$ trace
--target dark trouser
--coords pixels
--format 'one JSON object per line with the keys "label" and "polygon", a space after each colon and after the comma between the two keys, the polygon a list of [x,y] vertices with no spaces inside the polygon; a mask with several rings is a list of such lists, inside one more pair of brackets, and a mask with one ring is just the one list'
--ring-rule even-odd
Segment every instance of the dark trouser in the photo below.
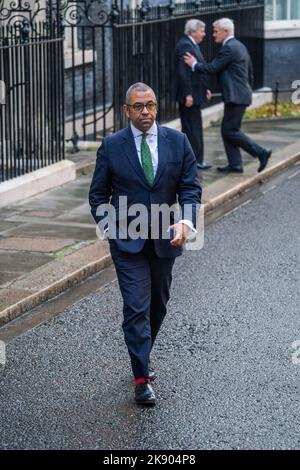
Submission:
{"label": "dark trouser", "polygon": [[229,165],[234,166],[242,166],[242,160],[240,150],[241,148],[254,157],[259,157],[264,153],[265,149],[257,144],[240,130],[242,119],[246,109],[246,105],[226,104],[225,107],[221,131]]}
{"label": "dark trouser", "polygon": [[158,258],[155,252],[153,240],[147,240],[142,251],[135,254],[129,253],[119,250],[115,241],[110,240],[110,246],[112,258],[115,266],[120,288],[124,303],[123,310],[124,317],[123,328],[125,339],[131,359],[133,373],[135,378],[149,377],[149,356],[156,337],[165,316],[167,303],[169,299],[169,291],[172,279],[172,270],[175,258]]}
{"label": "dark trouser", "polygon": [[181,123],[182,130],[187,136],[191,145],[197,161],[197,163],[203,163],[204,149],[203,137],[202,118],[201,109],[200,105],[194,105],[190,107],[186,107],[184,104],[180,103],[179,108]]}

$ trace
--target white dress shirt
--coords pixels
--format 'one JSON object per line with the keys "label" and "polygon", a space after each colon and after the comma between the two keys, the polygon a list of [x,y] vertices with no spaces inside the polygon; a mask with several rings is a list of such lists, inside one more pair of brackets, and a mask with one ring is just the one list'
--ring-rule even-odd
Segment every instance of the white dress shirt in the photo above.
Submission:
{"label": "white dress shirt", "polygon": [[194,38],[190,35],[188,35],[188,37],[194,44],[194,45],[198,46],[198,45]]}
{"label": "white dress shirt", "polygon": [[[154,176],[156,175],[158,163],[158,148],[157,129],[157,125],[155,121],[151,128],[147,132],[146,140],[149,147],[151,153]],[[136,148],[139,160],[142,166],[141,157],[141,144],[142,140],[143,132],[139,130],[130,122],[130,125],[134,138]]]}
{"label": "white dress shirt", "polygon": [[234,38],[234,35],[231,35],[226,38],[224,40],[222,44],[223,47],[230,39]]}

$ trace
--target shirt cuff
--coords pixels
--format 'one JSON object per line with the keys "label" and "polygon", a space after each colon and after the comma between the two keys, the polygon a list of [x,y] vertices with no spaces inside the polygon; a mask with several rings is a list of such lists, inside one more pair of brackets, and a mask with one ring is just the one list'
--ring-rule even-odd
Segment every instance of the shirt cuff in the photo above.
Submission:
{"label": "shirt cuff", "polygon": [[187,219],[183,219],[178,222],[179,223],[181,223],[186,225],[192,232],[197,233],[197,231],[194,227],[193,223],[189,220]]}
{"label": "shirt cuff", "polygon": [[197,61],[195,61],[192,65],[191,70],[192,68],[193,73],[195,68],[195,67],[197,63]]}
{"label": "shirt cuff", "polygon": [[100,240],[106,240],[108,238],[109,234],[109,227],[105,228],[103,232],[101,231],[98,225],[97,224],[96,231],[97,235]]}

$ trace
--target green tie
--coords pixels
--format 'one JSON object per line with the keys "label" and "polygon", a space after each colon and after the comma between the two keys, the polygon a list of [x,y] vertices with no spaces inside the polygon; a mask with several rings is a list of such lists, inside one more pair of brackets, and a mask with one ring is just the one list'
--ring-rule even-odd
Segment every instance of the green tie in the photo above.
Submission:
{"label": "green tie", "polygon": [[150,185],[152,185],[154,180],[154,172],[153,168],[151,152],[148,144],[146,140],[147,134],[143,134],[141,144],[141,160],[143,169],[146,177]]}

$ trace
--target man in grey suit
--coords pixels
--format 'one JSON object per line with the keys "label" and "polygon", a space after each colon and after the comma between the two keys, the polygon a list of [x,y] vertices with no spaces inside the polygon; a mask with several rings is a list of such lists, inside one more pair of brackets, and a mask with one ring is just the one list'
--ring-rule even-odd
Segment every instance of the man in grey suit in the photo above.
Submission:
{"label": "man in grey suit", "polygon": [[232,20],[227,18],[223,18],[213,23],[214,30],[213,35],[216,43],[222,44],[218,54],[212,62],[208,64],[201,61],[197,61],[196,57],[188,52],[185,55],[185,63],[191,67],[194,73],[198,73],[213,74],[217,75],[225,105],[224,115],[222,123],[222,136],[228,160],[228,165],[216,169],[222,172],[231,172],[242,173],[243,169],[240,148],[241,148],[254,157],[259,159],[260,163],[258,168],[258,172],[262,171],[266,166],[273,150],[261,146],[256,143],[241,131],[241,122],[246,109],[251,104],[252,98],[252,92],[250,84],[252,81],[252,66],[250,57],[247,48],[239,41],[234,36],[234,24]]}
{"label": "man in grey suit", "polygon": [[179,104],[179,110],[181,122],[182,132],[186,134],[190,142],[197,160],[197,168],[204,171],[212,166],[204,162],[204,154],[203,133],[201,107],[211,98],[211,93],[208,89],[208,77],[204,74],[194,74],[184,61],[184,56],[187,51],[195,56],[197,61],[206,62],[200,49],[200,44],[203,40],[205,36],[205,23],[197,19],[189,19],[185,25],[185,34],[178,42],[175,49],[175,59],[176,99]]}

